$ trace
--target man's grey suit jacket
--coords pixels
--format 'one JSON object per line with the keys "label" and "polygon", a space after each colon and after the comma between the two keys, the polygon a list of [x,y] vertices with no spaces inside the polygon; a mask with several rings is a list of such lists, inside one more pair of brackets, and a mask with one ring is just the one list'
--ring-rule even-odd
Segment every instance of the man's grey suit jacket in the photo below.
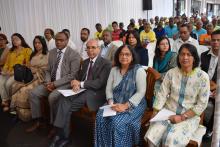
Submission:
{"label": "man's grey suit jacket", "polygon": [[[80,56],[77,52],[72,49],[68,47],[67,47],[63,57],[61,68],[61,78],[58,80],[54,81],[54,83],[56,87],[57,88],[64,85],[69,85],[70,81],[76,78],[77,72],[79,71],[80,65],[80,60],[81,60]],[[46,75],[45,82],[50,82],[51,80],[51,76],[52,72],[56,65],[57,55],[57,50],[56,48],[51,50],[50,49],[48,61],[48,66],[46,71]]]}

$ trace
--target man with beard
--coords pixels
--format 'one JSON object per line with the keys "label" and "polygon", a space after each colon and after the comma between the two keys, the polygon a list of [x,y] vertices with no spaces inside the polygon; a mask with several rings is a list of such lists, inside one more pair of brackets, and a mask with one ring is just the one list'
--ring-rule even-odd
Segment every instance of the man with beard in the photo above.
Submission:
{"label": "man with beard", "polygon": [[118,47],[111,43],[112,41],[112,35],[111,31],[107,30],[104,30],[103,33],[102,37],[103,39],[104,44],[101,45],[101,50],[100,55],[104,58],[109,60],[112,61],[114,60],[114,55]]}
{"label": "man with beard", "polygon": [[81,30],[80,37],[82,42],[81,43],[78,48],[78,51],[82,59],[84,60],[88,58],[87,52],[86,45],[87,44],[90,33],[90,30],[87,28],[82,28]]}

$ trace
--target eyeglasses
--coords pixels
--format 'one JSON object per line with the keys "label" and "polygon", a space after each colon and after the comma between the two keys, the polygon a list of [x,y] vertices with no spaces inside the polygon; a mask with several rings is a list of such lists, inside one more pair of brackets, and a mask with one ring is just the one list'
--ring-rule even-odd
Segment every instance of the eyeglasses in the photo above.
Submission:
{"label": "eyeglasses", "polygon": [[130,57],[132,55],[129,53],[120,53],[119,56],[121,57],[125,56],[126,57]]}
{"label": "eyeglasses", "polygon": [[192,54],[188,53],[180,53],[179,56],[182,57],[186,56],[187,57],[192,57]]}
{"label": "eyeglasses", "polygon": [[163,46],[168,45],[170,44],[168,43],[160,43],[159,45]]}
{"label": "eyeglasses", "polygon": [[93,50],[97,48],[97,46],[87,46],[87,50],[92,49]]}

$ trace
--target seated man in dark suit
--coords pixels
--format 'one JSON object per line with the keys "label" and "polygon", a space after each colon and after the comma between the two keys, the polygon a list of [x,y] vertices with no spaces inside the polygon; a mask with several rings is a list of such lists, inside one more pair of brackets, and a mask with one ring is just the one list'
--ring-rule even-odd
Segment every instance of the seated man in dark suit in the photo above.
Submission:
{"label": "seated man in dark suit", "polygon": [[25,131],[30,132],[31,132],[35,130],[39,127],[40,127],[42,123],[41,108],[40,98],[48,98],[50,109],[50,119],[52,124],[53,122],[54,109],[56,108],[56,103],[58,99],[61,94],[56,90],[60,89],[64,89],[68,88],[69,85],[68,85],[71,80],[74,79],[79,69],[80,65],[80,55],[75,51],[69,47],[67,47],[68,41],[69,40],[68,35],[63,32],[60,32],[56,34],[55,38],[56,48],[53,49],[49,51],[48,66],[46,72],[45,79],[45,83],[40,85],[36,87],[32,90],[30,92],[30,97],[29,95],[31,108],[32,118],[37,122],[32,126]]}
{"label": "seated man in dark suit", "polygon": [[87,46],[87,53],[89,57],[88,59],[84,60],[78,77],[74,80],[71,81],[71,85],[72,89],[76,92],[80,90],[81,88],[85,88],[86,90],[76,95],[68,97],[60,97],[60,100],[58,104],[56,117],[54,122],[54,126],[57,127],[57,136],[55,136],[51,144],[51,147],[53,147],[56,143],[59,147],[65,145],[68,141],[67,137],[68,138],[70,130],[69,131],[71,113],[74,111],[78,111],[81,108],[87,104],[88,108],[93,111],[96,110],[106,102],[105,95],[105,90],[107,82],[111,67],[111,62],[108,60],[100,56],[100,48],[98,45],[98,41],[93,39],[88,41]]}
{"label": "seated man in dark suit", "polygon": [[201,69],[208,73],[210,81],[210,89],[212,93],[211,93],[208,105],[205,111],[205,125],[207,128],[206,135],[205,133],[205,138],[210,138],[212,134],[212,131],[214,119],[214,111],[215,101],[217,82],[217,68],[218,58],[218,54],[220,47],[220,30],[215,30],[211,35],[211,49],[201,54]]}

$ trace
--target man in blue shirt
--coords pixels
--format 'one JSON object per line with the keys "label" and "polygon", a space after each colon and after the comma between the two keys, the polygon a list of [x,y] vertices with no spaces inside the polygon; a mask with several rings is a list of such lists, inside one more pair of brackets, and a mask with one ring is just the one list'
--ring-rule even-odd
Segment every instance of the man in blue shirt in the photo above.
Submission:
{"label": "man in blue shirt", "polygon": [[168,24],[165,28],[165,32],[168,38],[173,38],[173,35],[177,33],[178,31],[177,27],[178,26],[174,25],[174,21],[173,17],[170,17],[169,20],[169,26]]}
{"label": "man in blue shirt", "polygon": [[197,34],[198,38],[199,41],[200,39],[200,35],[205,34],[207,34],[207,31],[206,30],[202,28],[203,24],[202,21],[197,21],[196,25],[196,29],[193,30],[193,33]]}

